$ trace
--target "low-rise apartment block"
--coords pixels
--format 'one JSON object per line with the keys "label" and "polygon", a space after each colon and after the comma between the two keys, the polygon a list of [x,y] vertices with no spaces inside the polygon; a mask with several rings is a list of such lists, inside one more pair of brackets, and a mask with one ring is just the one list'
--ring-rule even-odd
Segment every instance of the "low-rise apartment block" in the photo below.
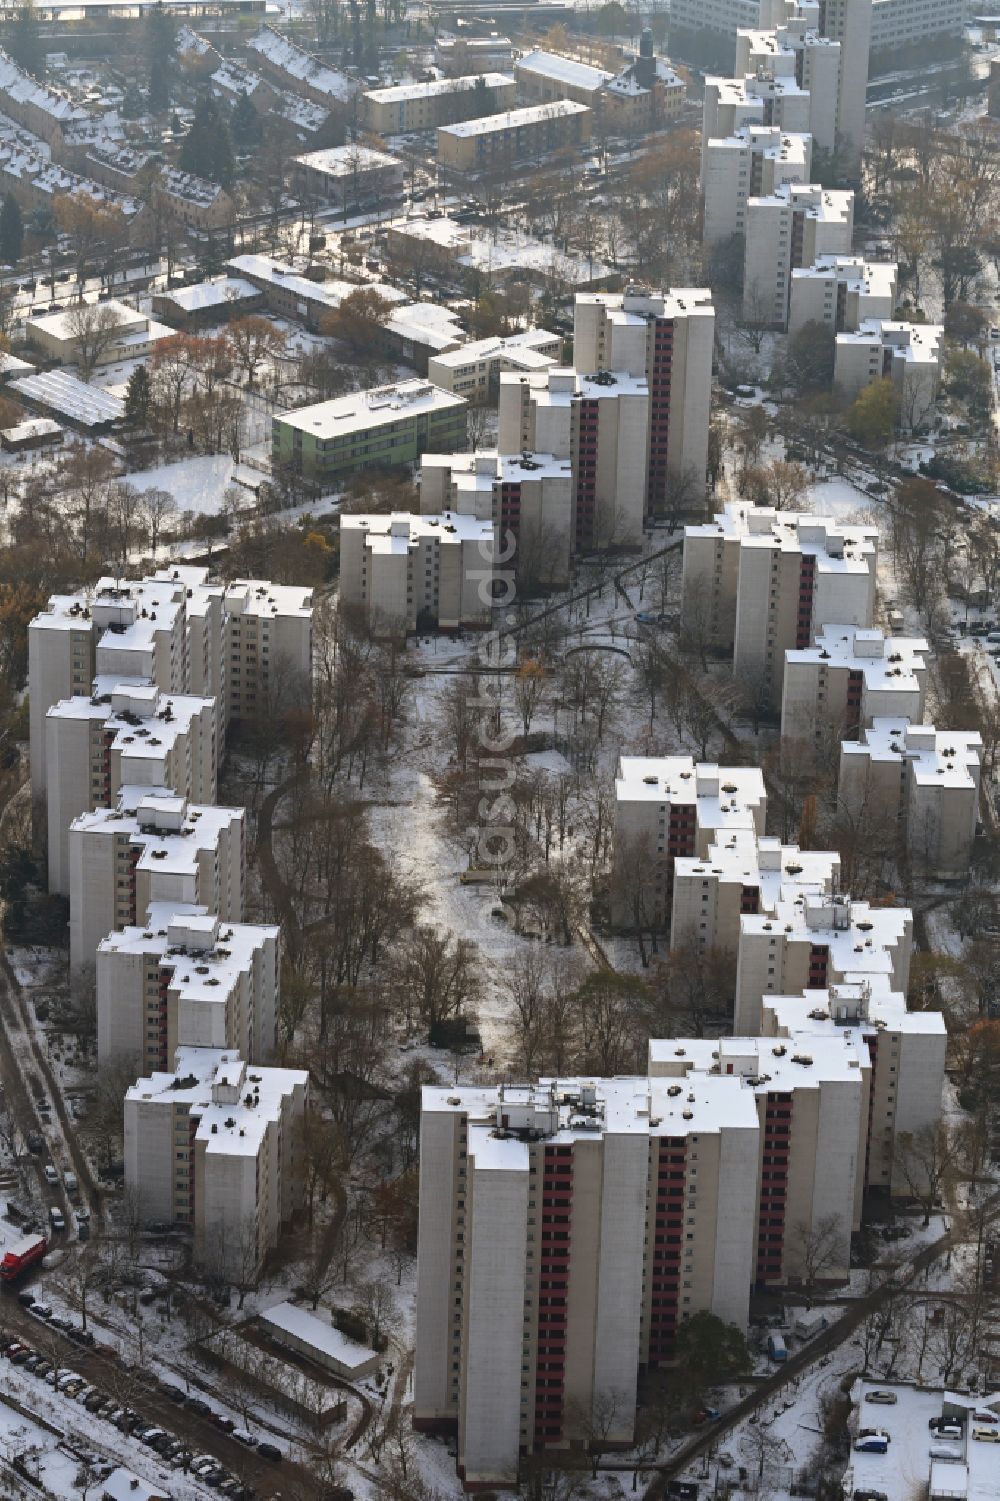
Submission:
{"label": "low-rise apartment block", "polygon": [[979,810],[982,738],[978,732],[942,730],[920,722],[920,715],[876,717],[861,731],[859,741],[842,743],[838,795],[849,815],[861,821],[870,809],[881,819],[895,817],[902,832],[910,859],[939,879],[963,880],[968,875]]}
{"label": "low-rise apartment block", "polygon": [[853,400],[870,384],[880,379],[892,380],[898,403],[898,420],[901,428],[908,431],[919,428],[929,420],[937,398],[943,359],[943,326],[870,318],[858,325],[857,331],[838,333],[836,341],[834,381],[846,400]]}
{"label": "low-rise apartment block", "polygon": [[356,144],[314,151],[294,158],[293,165],[298,182],[305,193],[338,206],[357,205],[363,201],[374,201],[380,204],[402,197],[404,183],[404,164],[396,158],[386,153]]}
{"label": "low-rise apartment block", "polygon": [[702,1075],[721,1075],[753,1093],[759,1116],[759,1156],[755,1236],[756,1250],[755,1281],[760,1287],[808,1279],[821,1244],[824,1252],[818,1279],[834,1282],[849,1278],[851,1234],[860,1229],[872,1074],[868,1053],[857,1037],[793,1033],[788,1043],[761,1037],[651,1040],[648,1066],[650,1077],[682,1081],[681,1093]]}
{"label": "low-rise apartment block", "polygon": [[402,84],[368,90],[362,97],[362,110],[367,127],[382,136],[430,129],[474,118],[486,117],[500,110],[511,110],[516,98],[516,81],[509,73],[487,72],[455,78],[442,78],[426,82]]}
{"label": "low-rise apartment block", "polygon": [[216,699],[165,693],[147,683],[116,683],[96,678],[92,694],[64,700],[53,706],[46,715],[47,818],[49,891],[69,895],[69,826],[79,814],[112,805],[123,786],[170,787],[196,803],[214,803],[217,793],[218,747]]}
{"label": "low-rise apartment block", "polygon": [[751,196],[768,196],[785,183],[808,183],[811,177],[812,159],[812,137],[807,133],[785,131],[776,126],[744,125],[729,136],[709,138],[703,145],[702,184],[704,199],[703,241],[709,245],[718,244],[746,231],[747,202]]}
{"label": "low-rise apartment block", "polygon": [[574,308],[574,360],[578,371],[623,372],[637,378],[645,377],[649,398],[645,491],[645,511],[652,516],[664,513],[672,494],[679,491],[689,503],[702,498],[707,466],[715,312],[709,288],[675,288],[658,293],[631,286],[623,293],[577,293]]}
{"label": "low-rise apartment block", "polygon": [[895,57],[906,49],[924,47],[935,42],[957,43],[962,37],[968,8],[963,6],[962,0],[883,0],[872,0],[870,45],[872,54],[889,54]]}
{"label": "low-rise apartment block", "polygon": [[824,739],[838,740],[855,736],[861,727],[880,715],[901,716],[921,722],[926,691],[928,642],[923,638],[885,637],[881,630],[829,624],[816,634],[813,646],[785,651],[781,720],[782,738],[808,746]]}
{"label": "low-rise apartment block", "polygon": [[99,945],[96,957],[98,1066],[128,1059],[149,1072],[167,1070],[178,1046],[235,1050],[253,1064],[273,1056],[280,987],[281,934],[278,926],[226,923],[203,907],[154,902],[147,911],[144,923],[107,935]]}
{"label": "low-rise apartment block", "polygon": [[477,64],[485,68],[509,72],[513,64],[513,46],[510,37],[497,32],[481,35],[466,35],[463,30],[456,35],[440,32],[435,39],[435,60],[438,66],[457,76],[469,75]]}
{"label": "low-rise apartment block", "polygon": [[437,156],[439,165],[461,171],[507,170],[535,158],[543,158],[563,148],[581,145],[590,139],[593,116],[588,108],[571,100],[561,100],[525,107],[437,128]]}
{"label": "low-rise apartment block", "polygon": [[627,927],[635,922],[628,896],[628,872],[640,871],[648,889],[645,897],[652,926],[666,931],[671,922],[676,861],[684,856],[707,860],[714,845],[726,842],[732,835],[758,837],[764,834],[767,801],[763,775],[757,767],[723,767],[710,763],[696,763],[691,756],[657,757],[621,757],[619,764],[615,787],[615,871],[613,918],[617,925]]}
{"label": "low-rise apartment block", "polygon": [[439,515],[403,513],[341,515],[341,603],[366,615],[377,634],[404,634],[426,627],[486,626],[491,618],[495,530],[491,519],[480,520],[474,515],[446,511]]}
{"label": "low-rise apartment block", "polygon": [[856,330],[864,321],[872,319],[891,319],[895,310],[897,290],[897,266],[893,263],[871,262],[860,256],[821,256],[814,265],[792,270],[788,325],[789,333],[796,333],[808,323],[818,323],[836,332]]}
{"label": "low-rise apartment block", "polygon": [[743,303],[743,316],[748,322],[765,323],[784,330],[787,326],[792,272],[797,267],[812,266],[822,254],[847,255],[852,249],[854,201],[853,192],[825,189],[817,184],[783,183],[770,195],[752,196],[747,200]]}
{"label": "low-rise apartment block", "polygon": [[448,451],[466,446],[466,400],[425,380],[414,379],[363,391],[275,415],[272,419],[272,460],[276,467],[290,469],[321,485],[363,468],[417,463],[424,451]]}
{"label": "low-rise apartment block", "polygon": [[787,512],[735,502],[730,504],[709,523],[685,527],[682,581],[682,627],[714,649],[733,653],[735,673],[744,683],[757,686],[775,709],[780,706],[786,650],[810,647],[817,633],[831,621],[870,628],[874,616],[877,528],[842,523],[832,518]]}
{"label": "low-rise apartment block", "polygon": [[229,1049],[178,1048],[172,1070],[141,1077],[125,1096],[125,1182],[142,1222],[191,1226],[195,1259],[200,1266],[242,1286],[255,1279],[282,1232],[304,1208],[304,1186],[302,1129],[308,1098],[308,1072],[250,1065]]}
{"label": "low-rise apartment block", "polygon": [[574,480],[572,545],[575,551],[612,547],[636,547],[642,544],[650,411],[648,384],[644,377],[604,370],[589,376],[572,369],[554,367],[534,375],[501,374],[497,447],[502,454],[540,453],[571,460]]}
{"label": "low-rise apartment block", "polygon": [[472,453],[423,455],[420,473],[421,513],[432,515],[448,510],[494,523],[499,550],[507,555],[512,540],[516,549],[506,565],[515,567],[519,578],[553,588],[568,582],[573,544],[573,473],[570,459],[529,452],[512,455],[482,450]]}
{"label": "low-rise apartment block", "polygon": [[[457,348],[429,358],[427,366],[428,379],[442,389],[461,395],[471,402],[480,403],[496,398],[501,372],[539,372],[561,363],[562,336],[539,328],[531,328],[518,333],[470,341]],[[390,240],[394,231],[390,225]]]}
{"label": "low-rise apartment block", "polygon": [[856,1038],[868,1053],[871,1065],[870,1109],[864,1149],[866,1188],[905,1193],[912,1191],[899,1167],[898,1138],[902,1135],[916,1137],[934,1127],[940,1117],[948,1032],[939,1011],[908,1011],[904,994],[884,976],[849,978],[828,988],[808,989],[798,995],[765,996],[762,1017],[762,1036],[793,1038],[800,1044],[805,1036]]}
{"label": "low-rise apartment block", "polygon": [[244,809],[193,805],[169,789],[122,788],[115,805],[80,815],[69,828],[70,888],[70,963],[74,972],[93,962],[99,946],[108,933],[135,925],[152,903],[163,902],[202,906],[226,922],[242,922],[245,884]]}
{"label": "low-rise apartment block", "polygon": [[887,981],[891,989],[906,992],[912,943],[912,914],[908,908],[875,907],[843,895],[825,895],[778,903],[774,914],[741,914],[734,1030],[739,1035],[758,1035],[762,1029],[762,1009],[772,995],[786,995],[843,984],[848,978],[875,983]]}
{"label": "low-rise apartment block", "polygon": [[584,1440],[596,1412],[606,1413],[602,1431],[613,1444],[629,1445],[634,1435],[637,1371],[670,1360],[677,1324],[702,1309],[744,1328],[756,1257],[756,1191],[760,1136],[755,1094],[736,1080],[702,1074],[680,1086],[665,1079],[545,1080],[534,1086],[424,1088],[422,1099],[414,1426],[457,1433],[457,1468],[466,1486],[514,1483],[521,1453],[565,1449]]}
{"label": "low-rise apartment block", "polygon": [[735,955],[739,947],[741,914],[748,913],[774,915],[780,903],[803,897],[832,895],[838,888],[841,857],[834,851],[802,850],[796,845],[785,845],[775,836],[760,836],[755,829],[735,828],[716,837],[704,858],[693,856],[675,857],[673,864],[673,888],[670,948],[710,951]]}

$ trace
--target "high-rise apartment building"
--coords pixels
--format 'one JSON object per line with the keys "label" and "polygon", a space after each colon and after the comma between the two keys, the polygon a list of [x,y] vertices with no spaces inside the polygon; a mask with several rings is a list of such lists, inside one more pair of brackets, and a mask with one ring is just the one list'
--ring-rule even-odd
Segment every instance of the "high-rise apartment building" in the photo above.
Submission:
{"label": "high-rise apartment building", "polygon": [[304,1205],[304,1149],[301,1136],[309,1085],[308,1072],[249,1064],[233,1052],[206,1048],[178,1048],[172,1070],[141,1077],[125,1094],[125,1187],[135,1201],[141,1222],[190,1225],[197,1264],[242,1285],[255,1279],[284,1226],[293,1221]]}
{"label": "high-rise apartment building", "polygon": [[820,256],[849,254],[852,248],[854,192],[825,189],[817,184],[783,183],[767,196],[752,196],[747,200],[743,298],[743,314],[745,321],[787,328],[792,270],[813,265]]}
{"label": "high-rise apartment building", "polygon": [[704,198],[704,242],[709,245],[719,244],[746,230],[746,206],[750,196],[770,195],[785,182],[807,183],[811,180],[812,138],[809,134],[785,131],[776,126],[748,125],[739,128],[732,135],[707,139],[703,144],[702,187]]}
{"label": "high-rise apartment building", "polygon": [[474,453],[425,454],[420,466],[420,502],[423,515],[448,511],[492,522],[497,531],[498,550],[506,556],[512,539],[516,549],[504,566],[516,569],[519,580],[529,580],[546,587],[562,587],[569,581],[571,556],[574,548],[573,515],[574,478],[571,458],[531,452],[504,455],[494,450],[480,450]]}
{"label": "high-rise apartment building", "polygon": [[802,15],[774,29],[750,29],[737,31],[735,74],[737,79],[792,78],[808,95],[808,129],[818,147],[827,152],[834,151],[838,129],[838,99],[841,51],[840,44],[820,35]]}
{"label": "high-rise apartment building", "polygon": [[615,876],[612,905],[614,922],[621,927],[648,926],[666,931],[671,924],[675,861],[683,857],[707,858],[713,846],[735,835],[756,838],[764,834],[767,794],[760,769],[697,763],[689,756],[659,757],[622,757],[615,786]]}
{"label": "high-rise apartment building", "polygon": [[497,448],[502,454],[541,453],[571,460],[574,481],[572,535],[574,551],[642,544],[650,414],[649,388],[646,378],[622,372],[599,371],[589,376],[564,367],[533,375],[501,374]]}
{"label": "high-rise apartment building", "polygon": [[820,256],[814,265],[792,269],[788,324],[789,333],[799,332],[807,323],[818,323],[836,332],[855,331],[868,319],[892,319],[895,310],[897,290],[897,266],[893,263],[871,262],[860,256],[837,256]]}
{"label": "high-rise apartment building", "polygon": [[781,710],[781,732],[784,739],[810,746],[822,740],[837,740],[856,735],[859,729],[879,715],[901,716],[921,722],[926,691],[929,644],[925,639],[883,635],[881,630],[827,623],[809,647],[786,650]]}
{"label": "high-rise apartment building", "polygon": [[831,621],[870,628],[874,612],[877,529],[810,514],[799,514],[732,502],[709,523],[685,527],[682,581],[682,628],[710,648],[733,653],[735,674],[745,684],[756,685],[775,709],[780,705],[785,650],[810,647],[818,631]]}
{"label": "high-rise apartment building", "polygon": [[126,1059],[139,1064],[148,1072],[167,1070],[178,1046],[235,1050],[253,1064],[267,1059],[273,1054],[280,987],[281,930],[276,926],[228,923],[201,907],[155,902],[147,911],[144,923],[109,934],[98,946],[96,960],[98,1065]]}
{"label": "high-rise apartment building", "polygon": [[942,730],[921,722],[918,716],[876,717],[861,730],[858,742],[844,742],[841,747],[838,796],[849,815],[855,819],[896,820],[911,861],[938,879],[964,879],[968,874],[979,811],[982,738],[978,732]]}
{"label": "high-rise apartment building", "polygon": [[852,401],[870,384],[881,379],[892,380],[898,404],[897,421],[903,431],[913,431],[928,422],[937,398],[942,369],[944,329],[942,325],[918,324],[881,318],[863,320],[854,331],[839,332],[836,336],[834,382],[845,399]]}
{"label": "high-rise apartment building", "polygon": [[649,1045],[649,1075],[691,1082],[705,1074],[737,1079],[754,1094],[759,1118],[759,1146],[754,1279],[759,1286],[809,1279],[815,1262],[823,1259],[815,1274],[820,1280],[843,1281],[850,1275],[850,1236],[861,1227],[872,1066],[867,1052],[855,1037],[794,1034],[788,1044],[761,1037],[653,1040]]}
{"label": "high-rise apartment building", "polygon": [[773,914],[741,914],[737,973],[734,1030],[739,1035],[758,1035],[762,1029],[762,1008],[772,995],[784,995],[843,984],[850,976],[860,981],[885,977],[893,990],[906,991],[912,945],[912,914],[908,908],[875,907],[843,895],[807,897],[801,901],[779,902]]}
{"label": "high-rise apartment building", "polygon": [[49,710],[45,722],[49,891],[69,895],[69,827],[79,814],[112,804],[123,786],[169,787],[196,803],[214,803],[217,793],[218,751],[216,699],[164,692],[148,683],[119,683],[97,677],[91,694],[60,701]]}
{"label": "high-rise apartment building", "polygon": [[796,845],[785,845],[776,836],[763,836],[751,829],[733,829],[721,832],[704,856],[678,856],[673,861],[673,891],[670,948],[676,950],[683,948],[735,955],[739,949],[741,915],[745,913],[774,914],[781,902],[795,901],[799,897],[832,895],[838,888],[841,857],[834,851],[802,850]]}
{"label": "high-rise apartment building", "polygon": [[574,311],[574,362],[580,371],[624,371],[634,378],[645,378],[649,401],[646,460],[645,509],[647,515],[663,514],[669,494],[681,490],[689,502],[703,496],[707,466],[715,313],[709,288],[679,288],[657,293],[629,287],[624,293],[578,293]]}
{"label": "high-rise apartment building", "polygon": [[458,1471],[467,1486],[515,1482],[520,1454],[582,1441],[598,1416],[608,1441],[628,1445],[634,1433],[638,1368],[670,1360],[677,1323],[703,1309],[743,1328],[755,1273],[757,1170],[760,1132],[755,1095],[738,1080],[703,1074],[679,1084],[666,1079],[548,1080],[533,1086],[424,1088],[422,1101],[420,1198],[414,1426],[457,1432]]}
{"label": "high-rise apartment building", "polygon": [[73,971],[94,962],[99,945],[109,932],[133,926],[152,903],[165,902],[203,906],[226,922],[242,922],[245,880],[244,809],[194,805],[168,789],[122,788],[115,805],[82,814],[71,824],[69,844],[70,892],[70,960]]}
{"label": "high-rise apartment building", "polygon": [[838,99],[838,125],[841,149],[855,169],[859,164],[864,143],[866,101],[871,37],[873,0],[817,0],[821,34],[839,42],[841,53]]}
{"label": "high-rise apartment building", "polygon": [[728,137],[747,127],[776,128],[787,133],[810,134],[811,99],[790,71],[784,74],[765,73],[738,77],[707,76],[705,80],[702,133],[702,165],[704,169],[707,144],[711,139]]}
{"label": "high-rise apartment building", "polygon": [[[867,1051],[871,1062],[871,1083],[864,1151],[866,1188],[907,1194],[913,1191],[901,1170],[898,1149],[900,1135],[917,1136],[934,1126],[940,1117],[947,1039],[944,1017],[938,1011],[908,1011],[903,993],[894,987],[886,975],[848,978],[827,988],[808,989],[797,995],[765,996],[762,1018],[762,1036],[794,1039],[799,1047],[811,1037],[857,1039]],[[908,1164],[911,1174],[919,1164],[915,1161]]]}
{"label": "high-rise apartment building", "polygon": [[397,512],[381,514],[344,514],[341,518],[341,602],[366,617],[377,634],[397,635],[415,631],[422,622],[439,628],[488,625],[492,608],[491,580],[495,557],[493,521],[444,510],[439,516]]}

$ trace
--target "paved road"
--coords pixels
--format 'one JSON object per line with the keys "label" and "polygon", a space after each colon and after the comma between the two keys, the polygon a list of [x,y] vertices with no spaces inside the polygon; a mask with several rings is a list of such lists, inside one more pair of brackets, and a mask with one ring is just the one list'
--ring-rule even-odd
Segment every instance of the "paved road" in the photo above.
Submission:
{"label": "paved road", "polygon": [[[852,1303],[841,1317],[801,1349],[771,1376],[762,1381],[721,1419],[691,1439],[666,1462],[655,1467],[656,1472],[646,1488],[644,1501],[661,1501],[668,1481],[676,1477],[694,1461],[718,1446],[720,1440],[752,1413],[767,1405],[782,1389],[823,1357],[841,1346],[867,1318],[891,1297],[910,1287],[921,1272],[964,1239],[964,1226],[953,1223],[949,1232],[925,1247],[899,1269],[897,1275],[864,1297]],[[988,1201],[987,1208],[996,1208],[1000,1203],[1000,1193]]]}

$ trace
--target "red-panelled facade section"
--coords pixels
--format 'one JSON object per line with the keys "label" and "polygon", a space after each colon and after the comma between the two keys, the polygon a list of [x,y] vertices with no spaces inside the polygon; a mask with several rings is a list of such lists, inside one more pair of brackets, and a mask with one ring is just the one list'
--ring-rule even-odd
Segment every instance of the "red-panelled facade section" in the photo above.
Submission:
{"label": "red-panelled facade section", "polygon": [[578,549],[591,547],[595,541],[596,488],[599,424],[599,401],[582,397],[579,402],[576,468],[576,545]]}
{"label": "red-panelled facade section", "polygon": [[668,897],[673,892],[674,860],[678,857],[694,856],[696,852],[697,818],[697,810],[694,803],[688,804],[670,804],[668,808],[666,834],[666,852],[667,856],[666,879]]}
{"label": "red-panelled facade section", "polygon": [[650,1306],[648,1362],[652,1368],[671,1359],[678,1316],[686,1177],[686,1137],[660,1139],[657,1171],[652,1256],[650,1267]]}
{"label": "red-panelled facade section", "polygon": [[787,1184],[793,1096],[788,1093],[769,1093],[765,1100],[764,1133],[757,1245],[757,1281],[763,1283],[782,1279],[782,1271],[787,1200]]}
{"label": "red-panelled facade section", "polygon": [[871,1075],[865,1157],[865,1188],[869,1185],[870,1169],[870,1156],[874,1123],[878,1046],[878,1033],[872,1033],[865,1038],[871,1065]]}
{"label": "red-panelled facade section", "polygon": [[754,886],[741,886],[740,914],[757,914],[760,909],[760,887]]}
{"label": "red-panelled facade section", "polygon": [[103,787],[103,806],[110,806],[111,800],[111,747],[115,738],[115,732],[105,730],[103,737],[102,764],[101,768]]}
{"label": "red-panelled facade section", "polygon": [[829,949],[827,945],[812,944],[810,949],[809,972],[807,984],[809,989],[823,989],[827,987],[827,980],[829,961]]}
{"label": "red-panelled facade section", "polygon": [[650,395],[650,426],[646,505],[647,516],[662,511],[665,503],[668,479],[667,473],[669,428],[671,404],[674,328],[673,319],[657,318],[653,326],[651,358],[647,359],[648,386]]}
{"label": "red-panelled facade section", "polygon": [[544,1152],[541,1194],[541,1240],[539,1256],[538,1320],[535,1385],[534,1442],[537,1448],[559,1442],[563,1435],[564,1412],[567,1308],[570,1270],[573,1175],[573,1149],[571,1145],[546,1145]]}
{"label": "red-panelled facade section", "polygon": [[[160,964],[158,971],[157,1021],[158,1067],[166,1073],[168,1066],[167,1048],[168,1034],[168,991],[173,975],[173,967]],[[147,1015],[147,1054],[149,1040],[150,1020]]]}
{"label": "red-panelled facade section", "polygon": [[143,852],[143,847],[132,846],[129,851],[129,884],[128,888],[129,900],[129,924],[133,926],[136,922],[136,910],[137,906],[136,893],[136,884],[137,880],[136,867]]}
{"label": "red-panelled facade section", "polygon": [[863,674],[861,670],[851,668],[848,673],[848,682],[846,700],[846,727],[852,731],[856,731],[860,723],[863,693]]}
{"label": "red-panelled facade section", "polygon": [[811,646],[813,607],[815,584],[815,557],[811,555],[802,555],[800,565],[799,589],[796,628],[796,649],[804,649]]}
{"label": "red-panelled facade section", "polygon": [[498,522],[501,538],[509,531],[513,534],[515,540],[519,540],[519,533],[521,517],[521,485],[517,482],[503,482],[500,487],[499,514],[494,518]]}

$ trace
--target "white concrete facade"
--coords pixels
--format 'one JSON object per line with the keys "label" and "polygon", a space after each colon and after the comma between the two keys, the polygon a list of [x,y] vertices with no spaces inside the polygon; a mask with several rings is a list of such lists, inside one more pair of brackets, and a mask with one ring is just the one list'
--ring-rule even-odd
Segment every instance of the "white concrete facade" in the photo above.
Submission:
{"label": "white concrete facade", "polygon": [[959,880],[967,877],[978,819],[981,773],[982,738],[978,732],[941,730],[920,722],[920,714],[911,716],[877,717],[861,731],[859,742],[845,742],[841,748],[838,795],[852,818],[863,819],[868,809],[877,809],[880,817],[894,816],[903,832],[910,859],[939,879]]}
{"label": "white concrete facade", "polygon": [[571,460],[574,479],[573,549],[641,546],[645,505],[650,404],[647,379],[622,372],[583,375],[575,369],[555,368],[536,375],[501,374],[497,448],[503,454],[537,452]]}
{"label": "white concrete facade", "polygon": [[829,624],[816,634],[813,646],[786,651],[781,712],[782,739],[811,746],[823,738],[843,739],[881,715],[902,716],[920,723],[925,700],[929,644],[924,638],[886,637],[881,630]]}
{"label": "white concrete facade", "polygon": [[905,996],[885,977],[849,978],[830,988],[806,990],[796,995],[766,996],[762,1016],[762,1035],[769,1037],[856,1037],[867,1050],[871,1061],[871,1108],[865,1155],[865,1186],[904,1193],[910,1191],[897,1163],[897,1135],[916,1135],[935,1126],[940,1117],[948,1032],[940,1011],[907,1011]]}
{"label": "white concrete facade", "polygon": [[304,1196],[302,1125],[307,1107],[308,1073],[249,1065],[233,1052],[202,1048],[178,1048],[171,1071],[140,1078],[125,1096],[125,1189],[135,1197],[141,1222],[190,1225],[193,1229],[196,1263],[243,1286],[256,1280],[267,1252],[275,1247],[281,1231],[302,1208]]}
{"label": "white concrete facade", "polygon": [[872,625],[874,610],[877,528],[845,525],[834,518],[788,512],[733,501],[709,523],[685,527],[682,581],[682,629],[720,652],[733,652],[734,672],[745,684],[754,685],[776,710],[780,705],[785,650],[809,646],[825,624],[841,621],[866,628]]}
{"label": "white concrete facade", "polygon": [[895,311],[897,291],[897,266],[893,263],[868,262],[862,256],[821,256],[814,265],[792,270],[788,325],[790,335],[800,330],[808,323],[817,323],[836,332],[855,331],[868,319],[891,319]]}
{"label": "white concrete facade", "polygon": [[509,456],[489,449],[473,453],[423,454],[420,471],[420,501],[422,514],[432,515],[447,511],[493,523],[501,552],[509,554],[512,542],[515,549],[505,566],[516,568],[519,578],[555,588],[569,581],[571,557],[574,549],[573,510],[573,473],[571,459],[529,452]]}
{"label": "white concrete facade", "polygon": [[785,845],[775,836],[761,836],[754,830],[735,829],[716,838],[703,859],[692,855],[674,859],[670,948],[689,948],[735,955],[739,946],[741,913],[748,912],[774,914],[779,904],[807,895],[832,895],[839,885],[840,858],[834,851],[800,850],[797,845]]}
{"label": "white concrete facade", "polygon": [[738,1034],[757,1035],[762,1031],[762,1009],[771,996],[839,985],[849,976],[876,981],[883,976],[894,990],[906,991],[912,945],[912,914],[908,908],[877,908],[843,895],[808,897],[802,902],[779,902],[774,915],[741,914],[734,1029]]}
{"label": "white concrete facade", "polygon": [[912,431],[929,421],[937,398],[943,361],[943,325],[915,324],[896,320],[874,318],[865,320],[852,332],[838,333],[836,341],[834,382],[846,400],[852,401],[870,384],[880,379],[892,380],[898,403],[898,423],[903,430]]}
{"label": "white concrete facade", "polygon": [[632,377],[645,379],[649,395],[645,505],[646,515],[660,515],[668,505],[671,492],[680,489],[690,502],[704,496],[707,465],[715,318],[710,288],[674,288],[659,293],[631,286],[622,293],[579,293],[574,303],[574,360],[578,370],[589,372],[625,371]]}
{"label": "white concrete facade", "polygon": [[493,519],[478,520],[476,516],[445,511],[437,516],[401,512],[341,515],[340,579],[342,604],[365,614],[378,633],[392,635],[414,632],[420,620],[439,628],[486,625],[490,620],[495,552]]}
{"label": "white concrete facade", "polygon": [[195,803],[215,803],[217,793],[218,739],[216,699],[183,694],[165,694],[145,683],[113,683],[97,677],[92,696],[67,699],[51,707],[46,717],[47,817],[49,891],[69,895],[69,826],[78,815],[113,802],[123,786],[168,787]]}
{"label": "white concrete facade", "polygon": [[852,250],[854,199],[852,191],[825,189],[817,184],[784,183],[768,196],[752,196],[747,200],[743,301],[743,319],[781,329],[787,328],[792,270],[813,265],[821,255],[847,255]]}
{"label": "white concrete facade", "polygon": [[615,785],[615,894],[612,913],[618,926],[649,926],[665,930],[671,923],[675,862],[684,856],[706,860],[713,846],[733,836],[755,838],[764,835],[767,802],[763,775],[757,767],[723,767],[686,757],[622,757]]}
{"label": "white concrete facade", "polygon": [[[677,1323],[704,1308],[742,1327],[754,1274],[756,1188],[760,1133],[755,1097],[742,1081],[705,1075],[676,1090],[670,1081],[650,1078],[542,1081],[536,1086],[423,1090],[421,1123],[421,1171],[414,1422],[416,1427],[457,1430],[459,1473],[467,1485],[510,1482],[516,1476],[519,1451],[561,1450],[580,1440],[590,1411],[611,1413],[611,1441],[627,1444],[633,1436],[638,1369],[669,1360]],[[685,1224],[692,1228],[688,1237],[663,1232]]]}
{"label": "white concrete facade", "polygon": [[74,972],[94,962],[99,945],[109,932],[133,926],[155,901],[203,906],[226,922],[242,922],[245,885],[244,809],[192,805],[168,789],[124,788],[114,808],[101,808],[77,817],[70,828],[70,963]]}
{"label": "white concrete facade", "polygon": [[281,939],[278,926],[225,923],[202,907],[155,903],[147,910],[145,923],[109,934],[99,945],[96,958],[98,1066],[126,1059],[140,1064],[146,1071],[166,1070],[178,1046],[232,1049],[252,1063],[264,1062],[273,1055],[280,990]]}
{"label": "white concrete facade", "polygon": [[742,126],[729,136],[708,138],[703,144],[702,187],[704,198],[704,242],[709,245],[719,244],[746,230],[746,206],[750,196],[770,195],[783,183],[807,183],[811,180],[812,138],[808,133],[783,131],[778,126],[750,125]]}

